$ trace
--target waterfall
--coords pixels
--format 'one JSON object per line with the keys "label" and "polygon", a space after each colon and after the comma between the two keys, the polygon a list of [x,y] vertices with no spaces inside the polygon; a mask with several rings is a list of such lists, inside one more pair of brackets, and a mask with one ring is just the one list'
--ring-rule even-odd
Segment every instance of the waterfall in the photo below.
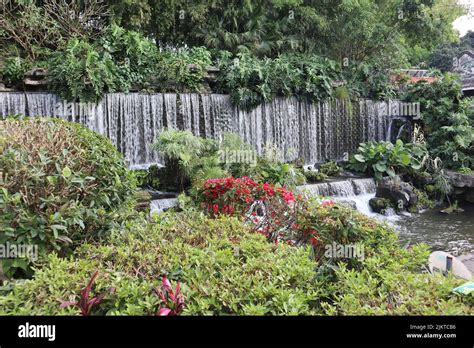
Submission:
{"label": "waterfall", "polygon": [[373,212],[369,205],[369,202],[371,198],[375,197],[376,189],[376,181],[372,178],[350,178],[331,182],[325,182],[313,184],[302,185],[297,187],[297,191],[306,196],[318,196],[329,197],[339,203],[346,203],[349,205],[354,206],[357,210],[365,215],[373,217],[381,221],[390,221],[395,220],[399,217],[394,213],[393,209],[385,216]]}
{"label": "waterfall", "polygon": [[150,214],[159,213],[160,213],[178,205],[178,199],[176,198],[166,198],[164,199],[152,200],[150,203]]}
{"label": "waterfall", "polygon": [[339,180],[331,182],[325,182],[298,186],[298,191],[306,192],[311,195],[315,195],[331,197],[350,197],[367,194],[375,194],[376,186],[374,179],[370,178],[351,178],[349,179]]}
{"label": "waterfall", "polygon": [[[63,101],[54,94],[33,92],[0,92],[0,116],[23,114],[27,116],[50,116],[80,123],[108,137],[117,149],[123,153],[131,167],[145,167],[153,163],[162,163],[162,159],[152,146],[154,141],[161,130],[166,127],[191,131],[194,135],[218,139],[226,132],[237,133],[247,142],[253,145],[258,153],[262,154],[266,144],[274,144],[279,148],[286,162],[302,158],[307,164],[312,164],[330,159],[337,160],[345,158],[356,150],[359,143],[370,140],[385,140],[387,133],[390,103],[361,100],[352,104],[346,101],[332,100],[317,102],[302,101],[295,98],[278,97],[262,104],[249,111],[233,106],[228,95],[215,94],[163,93],[107,93],[99,103],[71,103]],[[333,183],[324,188],[320,188],[322,194],[333,193],[337,184]]]}

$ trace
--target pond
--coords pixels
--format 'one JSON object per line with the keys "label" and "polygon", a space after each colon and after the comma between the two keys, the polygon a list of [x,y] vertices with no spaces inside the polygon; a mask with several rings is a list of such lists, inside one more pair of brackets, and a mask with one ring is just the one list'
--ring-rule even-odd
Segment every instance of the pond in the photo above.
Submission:
{"label": "pond", "polygon": [[401,245],[408,243],[413,244],[422,242],[428,244],[433,251],[440,250],[449,252],[456,256],[463,255],[474,259],[474,204],[464,203],[459,206],[465,210],[461,213],[444,214],[439,211],[444,208],[439,206],[433,209],[426,210],[418,214],[405,213],[404,215],[395,215],[385,216],[373,212],[369,206],[369,200],[375,196],[376,184],[372,178],[343,178],[339,180],[302,186],[299,188],[315,195],[329,196],[340,202],[349,201],[362,213],[392,226],[398,231]]}
{"label": "pond", "polygon": [[439,212],[440,208],[427,210],[419,214],[411,214],[407,216],[401,216],[392,222],[399,232],[399,237],[402,242],[406,242],[410,241],[410,244],[421,242],[428,244],[434,250],[443,250],[452,253],[453,255],[470,254],[474,254],[474,204],[465,203],[459,206],[465,210],[461,213],[444,214]]}

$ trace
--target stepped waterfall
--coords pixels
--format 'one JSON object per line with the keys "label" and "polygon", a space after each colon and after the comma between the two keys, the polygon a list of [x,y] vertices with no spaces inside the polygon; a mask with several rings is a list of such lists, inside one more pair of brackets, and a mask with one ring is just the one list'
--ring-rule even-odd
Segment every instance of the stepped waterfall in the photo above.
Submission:
{"label": "stepped waterfall", "polygon": [[298,186],[298,191],[305,195],[311,196],[318,195],[333,198],[335,201],[344,203],[345,202],[353,203],[358,210],[368,216],[381,217],[377,214],[373,213],[369,205],[369,200],[375,196],[376,190],[376,181],[372,178],[346,178],[346,179],[329,182],[310,184]]}
{"label": "stepped waterfall", "polygon": [[27,116],[50,116],[78,122],[108,137],[132,167],[162,162],[159,156],[151,147],[158,133],[165,127],[191,131],[194,135],[218,139],[226,132],[237,133],[261,154],[266,144],[274,144],[281,150],[285,161],[289,161],[301,158],[307,163],[312,164],[330,159],[339,160],[355,150],[360,142],[372,140],[386,140],[391,107],[396,107],[396,101],[384,102],[376,102],[369,100],[360,100],[356,103],[340,100],[332,100],[317,102],[300,101],[295,98],[278,97],[249,111],[233,106],[228,95],[213,94],[137,93],[107,93],[99,103],[66,103],[54,94],[34,92],[0,92],[0,116],[23,114]]}

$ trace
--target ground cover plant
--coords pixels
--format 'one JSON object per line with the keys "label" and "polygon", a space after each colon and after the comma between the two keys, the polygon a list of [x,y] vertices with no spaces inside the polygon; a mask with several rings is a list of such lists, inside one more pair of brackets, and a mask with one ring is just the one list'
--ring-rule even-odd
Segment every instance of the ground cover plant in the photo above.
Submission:
{"label": "ground cover plant", "polygon": [[[366,233],[365,250],[365,259],[355,266],[341,260],[326,272],[322,259],[318,264],[310,256],[310,245],[295,246],[284,243],[275,244],[262,235],[253,231],[237,217],[222,215],[216,218],[208,217],[199,212],[188,211],[181,213],[167,213],[147,223],[141,219],[136,220],[123,230],[113,232],[107,243],[83,243],[70,258],[60,258],[55,254],[50,254],[48,265],[36,271],[33,279],[17,283],[8,283],[1,288],[0,314],[25,314],[78,315],[80,310],[73,306],[61,306],[62,301],[77,301],[77,295],[86,285],[94,273],[99,271],[93,290],[94,294],[106,294],[101,303],[91,309],[90,315],[154,315],[174,306],[156,295],[155,288],[162,288],[164,276],[172,283],[172,289],[181,295],[182,315],[217,315],[232,314],[261,315],[336,314],[473,314],[469,299],[452,293],[451,289],[463,282],[454,278],[420,273],[428,253],[426,247],[419,246],[403,249],[396,244],[396,235],[387,227],[380,226],[372,230],[374,222],[353,212],[353,222],[362,223],[363,230],[355,230],[351,240],[359,240],[357,232]],[[330,205],[327,215],[319,222],[343,236],[345,227],[334,219],[336,208]],[[421,290],[427,283],[433,285],[433,294]]]}

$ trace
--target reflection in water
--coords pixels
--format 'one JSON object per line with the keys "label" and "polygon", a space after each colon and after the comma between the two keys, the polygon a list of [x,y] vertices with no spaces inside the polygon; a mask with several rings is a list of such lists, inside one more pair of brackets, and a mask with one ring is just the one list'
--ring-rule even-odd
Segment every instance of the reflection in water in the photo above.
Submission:
{"label": "reflection in water", "polygon": [[474,253],[474,204],[466,204],[460,206],[464,209],[463,213],[444,214],[439,212],[440,208],[429,210],[419,214],[413,214],[410,216],[403,216],[394,223],[395,227],[400,233],[399,237],[402,242],[410,241],[411,244],[423,242],[431,246],[433,250],[443,250],[457,255]]}

